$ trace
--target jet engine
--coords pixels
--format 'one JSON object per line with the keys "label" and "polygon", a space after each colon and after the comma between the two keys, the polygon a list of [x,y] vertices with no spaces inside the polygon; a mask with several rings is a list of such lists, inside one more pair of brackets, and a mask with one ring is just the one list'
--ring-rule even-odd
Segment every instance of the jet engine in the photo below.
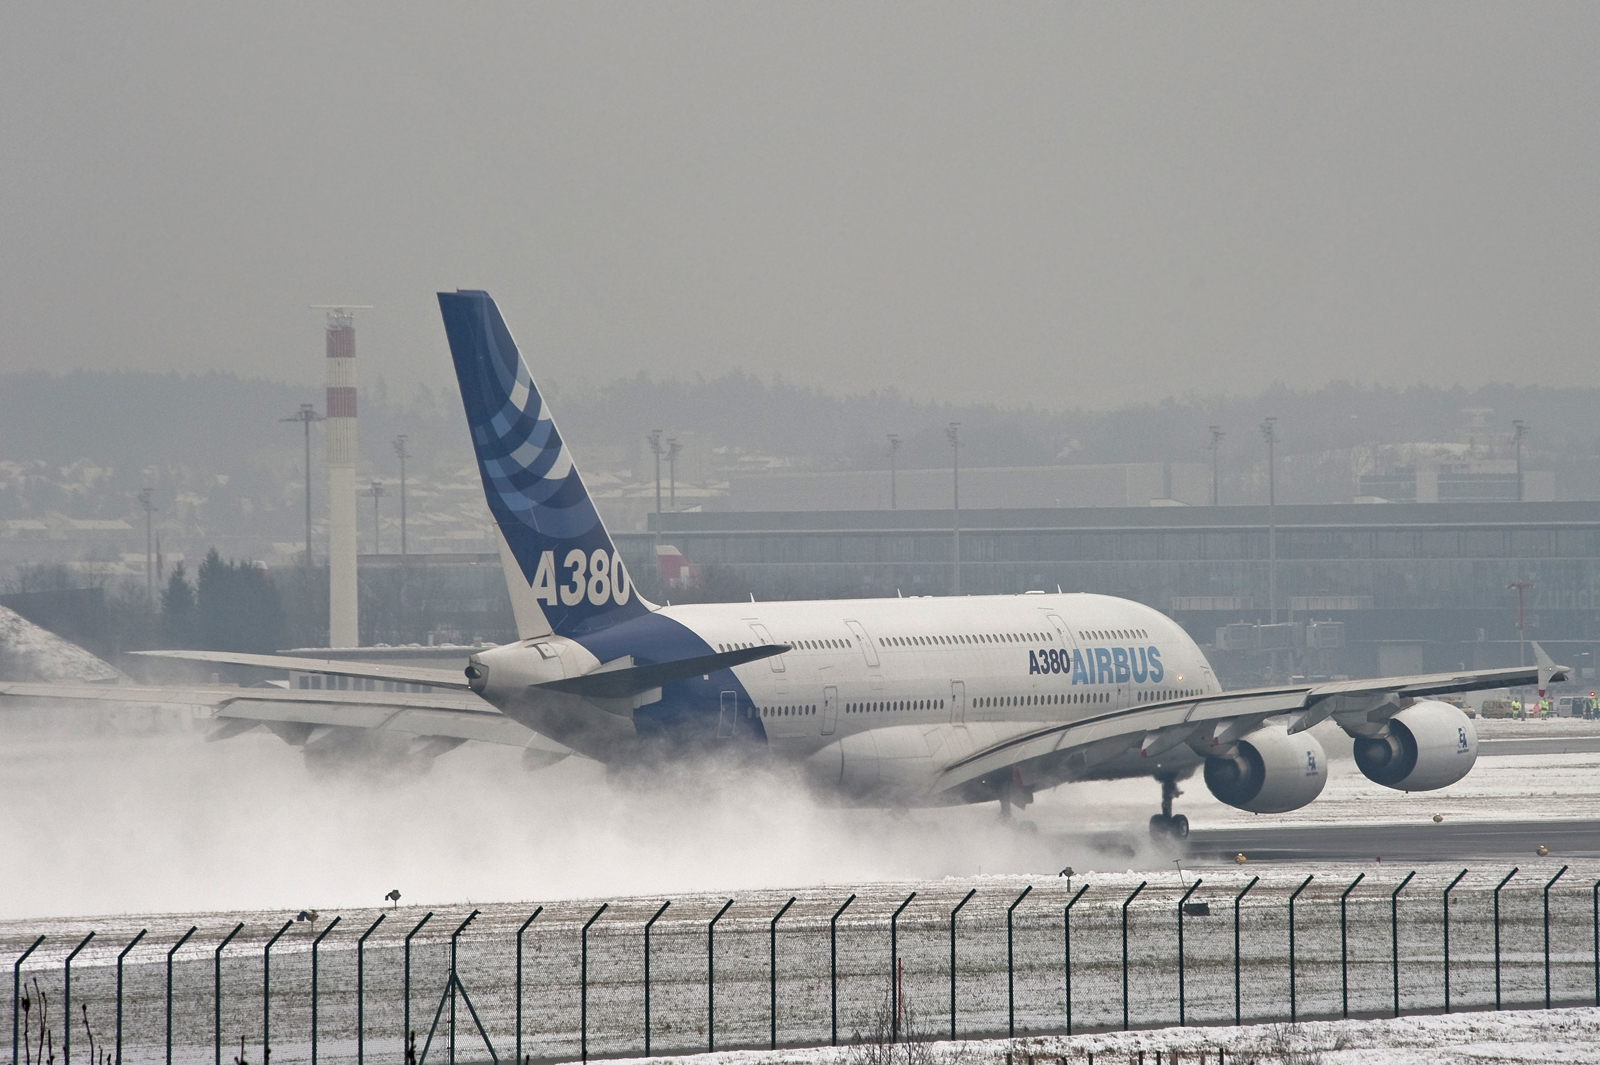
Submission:
{"label": "jet engine", "polygon": [[1458,781],[1473,767],[1477,753],[1477,738],[1474,723],[1459,708],[1439,701],[1425,700],[1416,703],[1392,716],[1377,735],[1354,737],[1354,758],[1366,778],[1387,787],[1408,792],[1440,789]]}
{"label": "jet engine", "polygon": [[1206,786],[1217,799],[1234,807],[1258,813],[1279,813],[1297,809],[1313,801],[1320,793],[1326,781],[1326,759],[1320,743],[1307,731],[1290,737],[1285,726],[1267,725],[1252,732],[1237,741],[1233,757],[1208,757],[1203,772]]}

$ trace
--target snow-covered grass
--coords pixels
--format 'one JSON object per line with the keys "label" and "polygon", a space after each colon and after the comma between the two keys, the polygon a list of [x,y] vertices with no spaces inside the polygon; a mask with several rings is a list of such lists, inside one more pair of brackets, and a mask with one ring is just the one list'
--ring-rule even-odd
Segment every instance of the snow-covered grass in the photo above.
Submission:
{"label": "snow-covered grass", "polygon": [[[1600,1009],[1584,1008],[1302,1023],[1217,1028],[1180,1027],[1123,1033],[932,1043],[919,1049],[919,1061],[932,1065],[1085,1065],[1091,1059],[1112,1065],[1141,1060],[1148,1064],[1216,1062],[1221,1050],[1228,1062],[1309,1065],[1489,1065],[1493,1063],[1593,1063],[1600,1054]],[[860,1065],[867,1057],[859,1047],[716,1053],[671,1059],[677,1065]],[[908,1060],[904,1047],[887,1055],[890,1065]]]}
{"label": "snow-covered grass", "polygon": [[[716,1046],[764,1047],[770,1030],[770,920],[792,893],[798,899],[778,925],[778,1037],[786,1044],[827,1044],[832,1034],[829,921],[849,894],[857,897],[839,920],[837,946],[840,1041],[870,1030],[890,985],[889,915],[915,890],[896,932],[904,1000],[928,1035],[949,1034],[949,914],[969,889],[978,890],[957,921],[957,1032],[964,1037],[1005,1035],[1009,1015],[1006,910],[1032,884],[1013,916],[1015,1031],[1030,1037],[1065,1029],[1063,906],[1070,897],[1067,879],[994,876],[738,893],[716,930]],[[212,970],[215,946],[238,920],[247,924],[224,958],[223,1041],[236,1048],[240,1034],[260,1053],[262,946],[287,915],[243,912],[12,922],[0,926],[0,958],[11,959],[40,931],[50,937],[23,967],[58,998],[64,957],[90,927],[99,934],[74,963],[74,1003],[85,1003],[102,1041],[112,1015],[115,956],[141,926],[151,932],[129,957],[125,1052],[132,1063],[163,1056],[166,953],[191,924],[201,929],[175,957],[177,1060],[199,1064],[212,1054]],[[548,903],[524,937],[523,1052],[536,1058],[571,1059],[580,1049],[581,926],[605,900],[607,907],[588,935],[588,1036],[591,1055],[631,1055],[643,1051],[643,925],[663,899],[632,897]],[[1123,872],[1074,877],[1069,889],[1089,887],[1072,916],[1072,1009],[1077,1029],[1122,1027],[1122,907],[1141,880],[1148,884],[1128,909],[1128,1012],[1135,1027],[1178,1022],[1176,874]],[[1344,1007],[1338,898],[1354,874],[1332,867],[1265,872],[1241,905],[1239,1006],[1245,1021],[1277,1021],[1290,1015],[1287,897],[1311,871],[1316,877],[1295,904],[1294,1005],[1300,1017],[1337,1017]],[[683,1054],[708,1047],[707,925],[729,895],[678,894],[652,934],[652,1049]],[[1212,915],[1185,920],[1185,1017],[1191,1024],[1226,1025],[1234,1015],[1232,902],[1253,871],[1210,870],[1191,901],[1208,901]],[[458,972],[502,1059],[515,1051],[515,934],[534,904],[487,904],[458,941]],[[1443,1009],[1442,892],[1458,869],[1425,866],[1407,886],[1399,903],[1400,1001],[1406,1014]],[[1390,899],[1401,873],[1368,876],[1348,901],[1349,1007],[1357,1015],[1387,1014],[1394,1002]],[[1475,871],[1451,895],[1451,1002],[1457,1011],[1494,1009],[1492,890],[1503,869]],[[1591,891],[1600,863],[1573,868],[1551,893],[1551,991],[1558,1006],[1596,1001]],[[1506,1007],[1542,1005],[1544,998],[1543,884],[1554,869],[1527,870],[1501,894],[1501,987]],[[420,908],[391,911],[367,942],[365,975],[367,1051],[381,1059],[400,1057],[403,1025],[403,938],[423,916]],[[356,941],[381,911],[347,911],[319,950],[319,1062],[354,1058]],[[311,925],[300,922],[273,950],[273,1060],[309,1060]],[[449,938],[472,907],[439,908],[412,944],[412,1026],[424,1041],[449,973]],[[459,1052],[480,1057],[464,1003],[457,1010]],[[1183,1038],[1216,1041],[1217,1028]],[[323,912],[314,929],[322,931],[335,914]]]}

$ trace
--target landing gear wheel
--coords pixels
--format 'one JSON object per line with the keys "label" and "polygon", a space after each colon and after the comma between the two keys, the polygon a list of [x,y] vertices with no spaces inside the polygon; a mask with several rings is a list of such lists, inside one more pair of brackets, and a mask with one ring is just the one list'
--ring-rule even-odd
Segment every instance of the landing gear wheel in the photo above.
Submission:
{"label": "landing gear wheel", "polygon": [[1152,838],[1158,840],[1185,840],[1189,833],[1189,823],[1185,815],[1167,815],[1160,814],[1151,816],[1149,824],[1149,832]]}

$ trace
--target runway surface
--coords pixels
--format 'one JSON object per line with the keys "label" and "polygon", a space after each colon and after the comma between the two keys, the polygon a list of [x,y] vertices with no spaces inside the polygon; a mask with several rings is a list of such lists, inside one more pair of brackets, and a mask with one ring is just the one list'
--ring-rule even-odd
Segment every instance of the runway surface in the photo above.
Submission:
{"label": "runway surface", "polygon": [[1329,824],[1218,828],[1193,831],[1189,838],[1189,860],[1196,862],[1233,862],[1237,854],[1244,854],[1251,861],[1294,862],[1354,861],[1415,862],[1536,858],[1539,845],[1547,847],[1549,859],[1600,857],[1600,819],[1535,821],[1521,820],[1399,824]]}

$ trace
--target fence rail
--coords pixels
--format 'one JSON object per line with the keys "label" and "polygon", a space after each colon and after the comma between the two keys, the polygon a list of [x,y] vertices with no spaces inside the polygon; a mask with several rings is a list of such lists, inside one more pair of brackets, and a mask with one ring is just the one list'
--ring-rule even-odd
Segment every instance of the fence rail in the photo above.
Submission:
{"label": "fence rail", "polygon": [[770,894],[493,907],[447,915],[351,911],[292,920],[235,914],[168,922],[152,931],[123,922],[0,929],[0,947],[12,960],[12,1061],[38,1063],[222,1065],[223,1061],[291,1063],[390,1061],[537,1060],[1088,1030],[1600,1003],[1600,880],[1580,880],[1557,872],[1447,870],[1417,875],[1249,879],[1229,871],[1200,879],[1103,877],[1030,883],[1008,877],[978,887],[866,885],[853,894],[812,890],[791,897]]}

